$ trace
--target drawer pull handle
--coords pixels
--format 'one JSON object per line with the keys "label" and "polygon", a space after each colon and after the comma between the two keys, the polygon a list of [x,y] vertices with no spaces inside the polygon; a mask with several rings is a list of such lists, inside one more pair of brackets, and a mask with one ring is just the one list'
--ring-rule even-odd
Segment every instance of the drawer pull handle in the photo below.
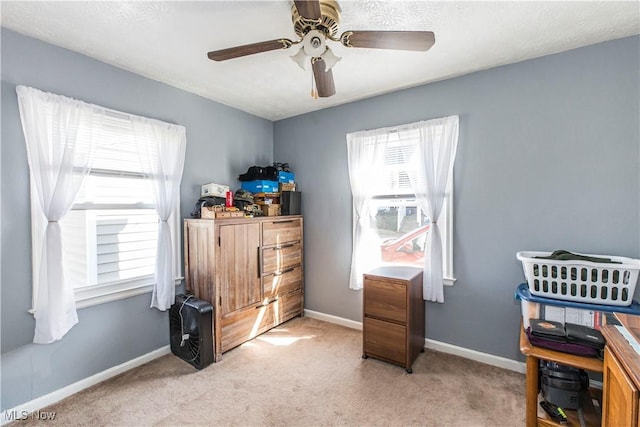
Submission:
{"label": "drawer pull handle", "polygon": [[274,221],[271,223],[275,224],[290,223],[294,221],[295,220],[281,220],[279,221]]}
{"label": "drawer pull handle", "polygon": [[292,243],[290,244],[288,244],[276,246],[272,249],[274,250],[278,250],[286,248],[292,247],[295,245]]}
{"label": "drawer pull handle", "polygon": [[260,309],[265,307],[279,300],[278,299],[276,296],[275,298],[265,303],[255,307],[255,309]]}
{"label": "drawer pull handle", "polygon": [[295,267],[294,267],[281,271],[274,273],[274,276],[279,276],[295,270]]}

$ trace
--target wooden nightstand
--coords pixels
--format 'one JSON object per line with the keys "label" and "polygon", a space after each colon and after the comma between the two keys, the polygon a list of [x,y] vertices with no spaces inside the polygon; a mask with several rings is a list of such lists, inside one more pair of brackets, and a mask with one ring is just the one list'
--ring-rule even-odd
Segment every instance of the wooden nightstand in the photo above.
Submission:
{"label": "wooden nightstand", "polygon": [[380,267],[364,275],[363,316],[363,359],[370,356],[405,367],[407,373],[412,373],[412,365],[419,352],[424,352],[425,332],[425,306],[422,296],[422,270],[414,267]]}

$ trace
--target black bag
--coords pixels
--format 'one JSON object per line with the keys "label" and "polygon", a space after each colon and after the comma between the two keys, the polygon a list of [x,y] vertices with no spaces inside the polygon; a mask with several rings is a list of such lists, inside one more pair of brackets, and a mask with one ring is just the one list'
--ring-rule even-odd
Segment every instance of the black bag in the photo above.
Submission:
{"label": "black bag", "polygon": [[194,209],[191,213],[191,218],[201,218],[201,208],[204,206],[215,206],[220,205],[225,206],[226,199],[222,197],[212,196],[206,196],[198,199],[194,207]]}
{"label": "black bag", "polygon": [[263,180],[278,181],[278,171],[276,167],[272,166],[267,166],[263,168]]}
{"label": "black bag", "polygon": [[262,180],[264,175],[264,168],[263,168],[259,166],[250,166],[245,174],[241,174],[238,179],[243,182],[258,180]]}
{"label": "black bag", "polygon": [[599,331],[585,326],[569,323],[563,324],[559,322],[539,319],[530,319],[530,328],[527,329],[527,335],[532,345],[562,352],[587,357],[597,357],[601,359],[605,341]]}
{"label": "black bag", "polygon": [[277,167],[273,166],[268,166],[264,167],[258,166],[252,166],[248,168],[246,173],[239,175],[238,179],[243,182],[260,180],[278,181],[278,171]]}
{"label": "black bag", "polygon": [[567,341],[571,343],[579,344],[600,350],[604,348],[605,344],[605,340],[600,331],[583,325],[569,323],[565,323],[565,328]]}
{"label": "black bag", "polygon": [[562,323],[553,321],[537,319],[530,319],[531,331],[532,336],[558,342],[567,342],[567,340],[564,326]]}

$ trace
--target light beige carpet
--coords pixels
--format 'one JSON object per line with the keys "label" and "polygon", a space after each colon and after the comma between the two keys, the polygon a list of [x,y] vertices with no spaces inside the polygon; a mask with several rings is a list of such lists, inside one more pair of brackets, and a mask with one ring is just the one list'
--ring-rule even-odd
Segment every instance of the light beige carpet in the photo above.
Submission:
{"label": "light beige carpet", "polygon": [[[524,426],[525,379],[524,375],[430,350],[420,355],[413,366],[413,374],[407,374],[403,368],[369,358],[362,360],[362,332],[309,318],[297,318],[225,354],[220,362],[198,371],[177,357],[168,355],[79,393],[45,409],[57,412],[55,421],[39,422],[43,425],[122,426],[146,425],[301,426],[346,425],[361,426],[404,426],[415,425],[438,426]],[[18,424],[22,426],[38,423],[29,419]]]}

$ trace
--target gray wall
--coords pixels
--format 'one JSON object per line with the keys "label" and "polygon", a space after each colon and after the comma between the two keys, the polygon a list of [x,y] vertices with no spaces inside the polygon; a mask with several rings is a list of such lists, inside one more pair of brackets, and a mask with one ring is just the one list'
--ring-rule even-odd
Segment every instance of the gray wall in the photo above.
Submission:
{"label": "gray wall", "polygon": [[351,255],[352,202],[347,169],[346,133],[459,114],[460,118],[459,144],[454,171],[454,270],[457,280],[454,286],[445,288],[445,304],[426,303],[426,333],[428,338],[511,359],[522,359],[518,347],[520,305],[512,299],[516,285],[524,280],[521,265],[515,258],[516,251],[562,249],[640,258],[640,146],[639,37],[631,37],[438,82],[276,122],[274,126],[274,158],[291,163],[303,194],[303,213],[305,217],[305,242],[306,308],[358,321],[362,318],[362,293],[347,289]]}
{"label": "gray wall", "polygon": [[168,344],[168,314],[149,308],[150,294],[79,310],[79,323],[61,341],[48,345],[31,345],[35,321],[26,311],[31,308],[32,283],[31,278],[30,212],[28,169],[25,146],[18,113],[15,85],[22,84],[114,109],[183,125],[187,127],[187,150],[181,190],[182,217],[188,217],[199,195],[200,184],[214,182],[237,187],[237,175],[245,171],[249,165],[271,163],[273,150],[273,127],[271,122],[66,50],[3,29],[1,35],[1,105],[2,109],[1,182],[0,187],[2,204],[1,291],[1,410],[8,409],[159,348]]}

